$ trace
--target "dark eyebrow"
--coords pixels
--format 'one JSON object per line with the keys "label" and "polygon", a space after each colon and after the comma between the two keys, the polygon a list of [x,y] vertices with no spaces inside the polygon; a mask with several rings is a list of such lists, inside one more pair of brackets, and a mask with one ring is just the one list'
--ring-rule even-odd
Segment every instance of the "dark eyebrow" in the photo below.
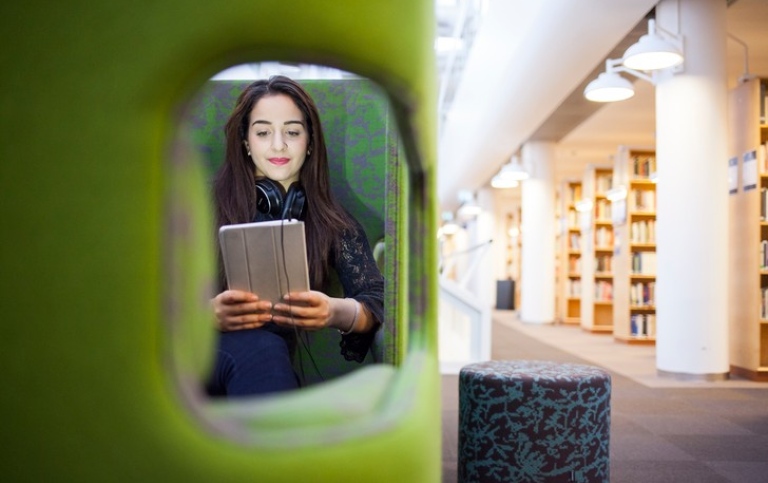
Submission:
{"label": "dark eyebrow", "polygon": [[[252,125],[261,124],[271,125],[273,124],[269,121],[265,120],[257,120],[252,123]],[[304,122],[297,120],[291,120],[293,121],[288,121],[284,123],[284,125],[297,124],[304,126]]]}

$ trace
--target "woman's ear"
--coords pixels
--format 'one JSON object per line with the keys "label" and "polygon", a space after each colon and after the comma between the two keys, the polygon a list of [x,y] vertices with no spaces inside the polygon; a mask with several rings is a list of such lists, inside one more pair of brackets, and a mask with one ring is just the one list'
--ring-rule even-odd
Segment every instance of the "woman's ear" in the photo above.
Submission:
{"label": "woman's ear", "polygon": [[251,155],[250,146],[249,148],[248,142],[244,140],[243,143],[249,157]]}

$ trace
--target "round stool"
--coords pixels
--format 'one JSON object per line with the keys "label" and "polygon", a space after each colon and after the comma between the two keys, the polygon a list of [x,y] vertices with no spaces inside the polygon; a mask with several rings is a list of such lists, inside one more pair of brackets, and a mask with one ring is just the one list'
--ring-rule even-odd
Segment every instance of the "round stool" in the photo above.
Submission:
{"label": "round stool", "polygon": [[541,361],[512,360],[476,363],[462,367],[459,376],[459,428],[458,473],[460,482],[609,482],[609,451],[611,374],[599,368],[587,365]]}

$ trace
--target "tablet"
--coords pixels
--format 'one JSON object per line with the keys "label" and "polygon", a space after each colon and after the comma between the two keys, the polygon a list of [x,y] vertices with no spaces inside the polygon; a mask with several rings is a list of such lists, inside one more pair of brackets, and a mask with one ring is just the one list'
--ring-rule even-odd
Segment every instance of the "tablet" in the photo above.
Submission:
{"label": "tablet", "polygon": [[304,223],[296,220],[279,220],[273,221],[228,225],[222,226],[219,231],[219,237],[228,288],[252,292],[262,300],[268,300],[276,304],[286,293],[309,290],[309,282]]}

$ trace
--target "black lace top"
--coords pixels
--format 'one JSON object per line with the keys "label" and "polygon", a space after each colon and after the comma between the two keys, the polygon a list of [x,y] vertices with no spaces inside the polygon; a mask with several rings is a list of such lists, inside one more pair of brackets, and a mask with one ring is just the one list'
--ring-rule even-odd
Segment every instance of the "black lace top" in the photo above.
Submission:
{"label": "black lace top", "polygon": [[335,248],[331,262],[342,286],[345,297],[353,298],[365,306],[376,323],[376,329],[366,333],[353,333],[341,336],[341,354],[348,360],[363,361],[372,343],[375,334],[384,318],[384,280],[376,263],[371,249],[363,228],[355,221],[356,228],[354,232],[345,232]]}
{"label": "black lace top", "polygon": [[[346,360],[362,362],[370,349],[376,332],[384,319],[384,279],[376,263],[363,227],[353,218],[355,225],[354,230],[345,231],[335,245],[331,255],[330,264],[338,278],[344,297],[353,298],[363,304],[375,321],[376,328],[369,332],[340,335],[340,351]],[[294,330],[269,323],[263,327],[287,339],[289,347],[295,347],[296,334]],[[258,222],[270,220],[269,216],[258,213],[254,221]]]}

